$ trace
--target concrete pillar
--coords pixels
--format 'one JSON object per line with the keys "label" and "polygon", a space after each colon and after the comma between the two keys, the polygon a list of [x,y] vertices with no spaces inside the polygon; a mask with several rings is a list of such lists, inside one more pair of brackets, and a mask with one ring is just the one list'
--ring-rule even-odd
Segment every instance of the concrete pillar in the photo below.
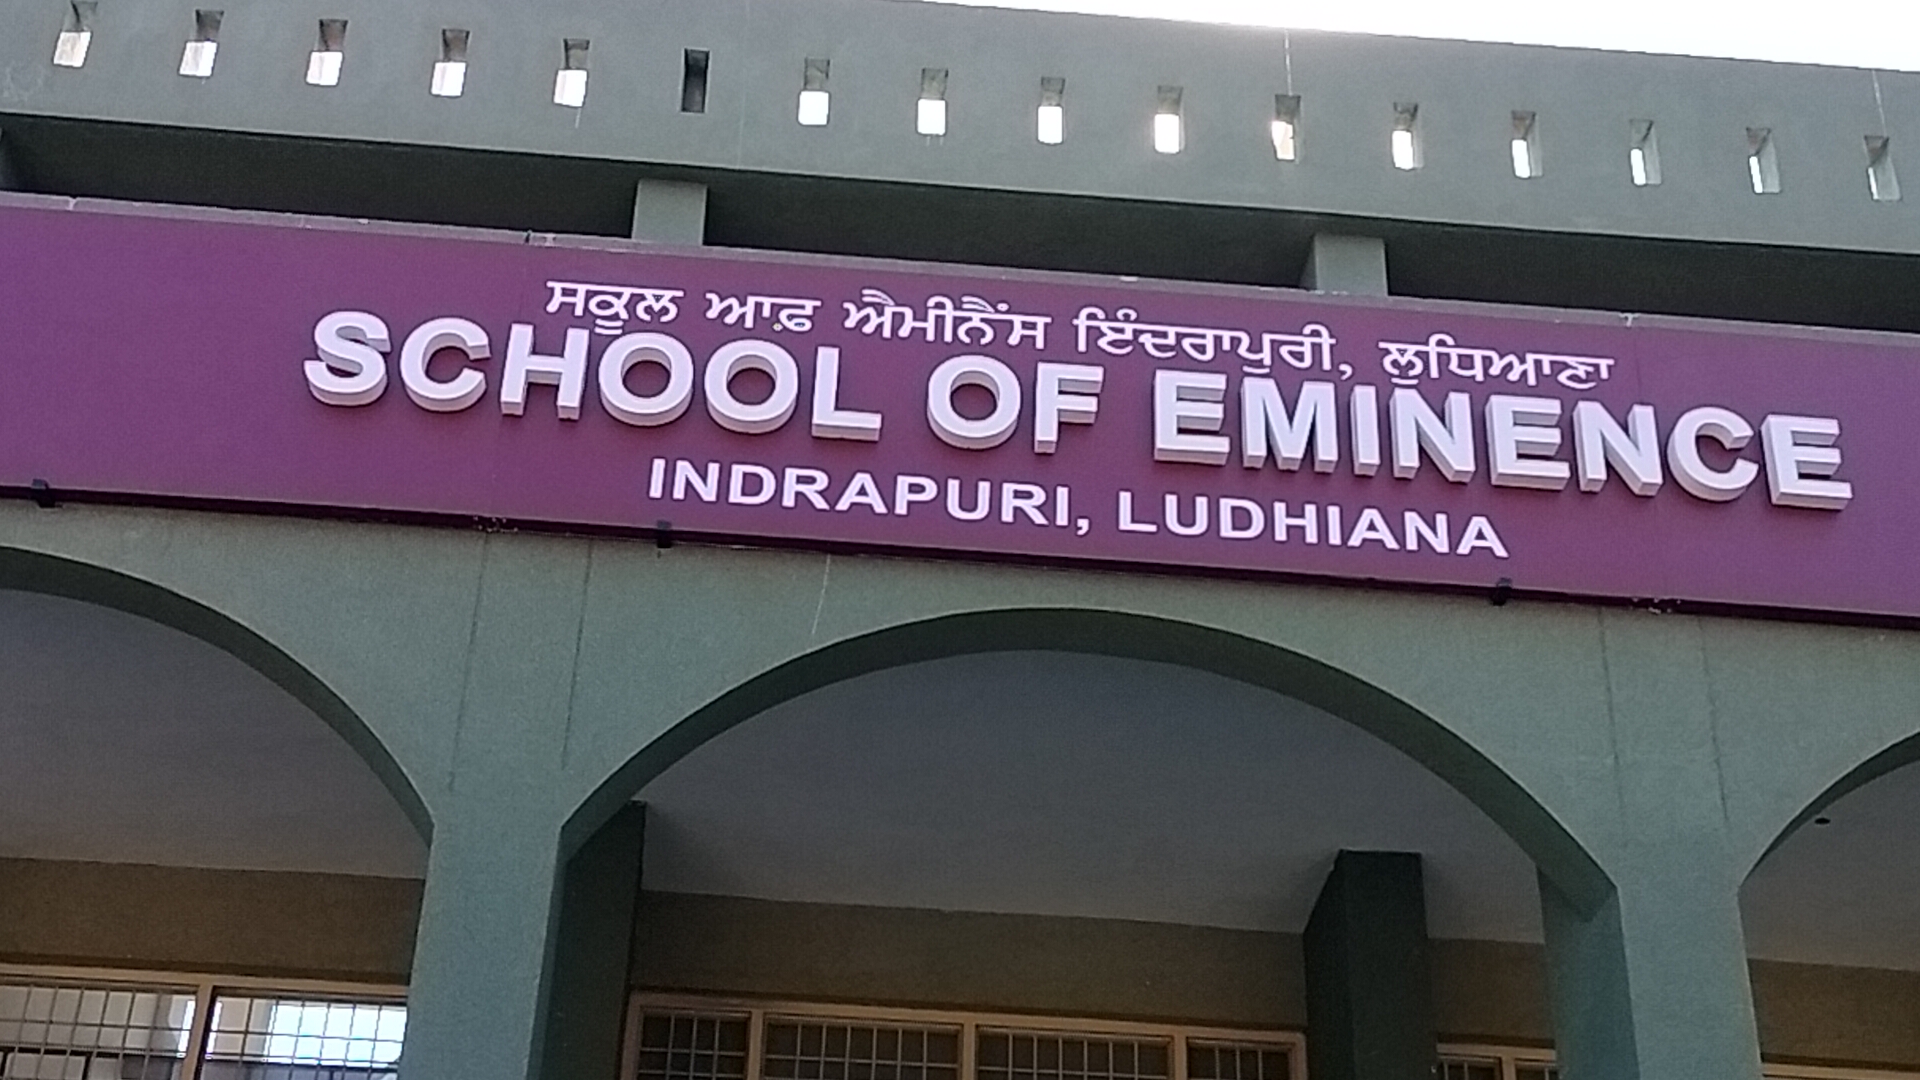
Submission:
{"label": "concrete pillar", "polygon": [[1641,612],[1599,612],[1612,726],[1609,755],[1618,825],[1598,836],[1595,854],[1613,889],[1575,898],[1543,878],[1541,892],[1556,1036],[1564,1080],[1760,1080],[1760,1060],[1738,896],[1742,873],[1727,831],[1709,677],[1697,619]]}
{"label": "concrete pillar", "polygon": [[478,563],[465,676],[447,774],[440,788],[423,792],[434,820],[410,985],[408,1031],[399,1071],[404,1080],[530,1080],[543,1062],[548,998],[559,912],[562,829],[569,813],[563,767],[588,566],[588,545],[501,533],[487,536]]}
{"label": "concrete pillar", "polygon": [[1421,859],[1417,854],[1341,851],[1309,918],[1304,938],[1308,1031],[1308,1073],[1317,1080],[1430,1080],[1437,1055]]}
{"label": "concrete pillar", "polygon": [[1625,883],[1597,909],[1583,911],[1544,881],[1542,894],[1557,1048],[1563,1080],[1759,1080],[1761,1068],[1736,883],[1714,872],[1712,854],[1672,852],[1643,866],[1649,877]]}
{"label": "concrete pillar", "polygon": [[707,199],[707,187],[702,184],[675,181],[643,180],[637,183],[631,233],[632,238],[672,244],[699,245],[704,243]]}
{"label": "concrete pillar", "polygon": [[563,877],[541,1080],[615,1077],[618,1070],[641,876],[645,807],[636,803],[623,808],[569,859]]}
{"label": "concrete pillar", "polygon": [[1385,245],[1381,238],[1317,233],[1312,240],[1300,283],[1303,288],[1324,292],[1379,296],[1388,296]]}
{"label": "concrete pillar", "polygon": [[436,820],[409,990],[408,1028],[400,1069],[403,1080],[531,1080],[541,1059],[550,965],[549,948],[557,906],[556,868],[559,833],[518,824],[504,800],[490,813]]}

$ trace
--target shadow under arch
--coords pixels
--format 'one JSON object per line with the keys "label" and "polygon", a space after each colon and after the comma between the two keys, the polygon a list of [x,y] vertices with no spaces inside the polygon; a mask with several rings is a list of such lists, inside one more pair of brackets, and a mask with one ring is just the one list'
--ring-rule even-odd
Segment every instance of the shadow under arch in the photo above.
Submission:
{"label": "shadow under arch", "polygon": [[1461,792],[1515,840],[1547,880],[1581,911],[1596,910],[1614,890],[1606,873],[1557,819],[1500,767],[1442,724],[1397,697],[1345,671],[1277,645],[1234,633],[1158,616],[1076,608],[1019,608],[946,615],[876,630],[805,653],[745,681],[673,725],[606,778],[573,813],[562,832],[563,852],[573,853],[649,781],[696,748],[735,725],[785,700],[873,671],[957,655],[1023,650],[1065,651],[1176,664],[1287,694],[1359,727],[1400,750]]}
{"label": "shadow under arch", "polygon": [[1826,788],[1803,808],[1772,840],[1758,858],[1746,868],[1742,878],[1743,882],[1792,836],[1844,797],[1887,774],[1920,761],[1920,732],[1915,732],[1882,749],[1854,767]]}
{"label": "shadow under arch", "polygon": [[401,767],[377,736],[325,682],[272,642],[228,616],[169,588],[111,569],[61,556],[0,547],[0,589],[37,593],[81,601],[142,617],[191,635],[226,652],[256,670],[317,715],[342,738],[376,776],[426,842],[432,843],[432,824],[428,808]]}

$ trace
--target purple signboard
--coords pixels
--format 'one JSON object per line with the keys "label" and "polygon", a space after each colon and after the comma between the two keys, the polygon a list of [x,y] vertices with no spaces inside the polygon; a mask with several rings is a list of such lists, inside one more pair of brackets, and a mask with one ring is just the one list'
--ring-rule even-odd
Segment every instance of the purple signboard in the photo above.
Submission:
{"label": "purple signboard", "polygon": [[1900,338],[1316,297],[1310,294],[719,253],[612,250],[446,235],[14,207],[1,209],[0,487],[45,480],[56,492],[485,518],[561,527],[654,529],[747,540],[1451,586],[1493,586],[1588,597],[1664,599],[1874,615],[1920,616],[1920,576],[1906,565],[1920,518],[1910,415],[1920,396],[1920,343]]}

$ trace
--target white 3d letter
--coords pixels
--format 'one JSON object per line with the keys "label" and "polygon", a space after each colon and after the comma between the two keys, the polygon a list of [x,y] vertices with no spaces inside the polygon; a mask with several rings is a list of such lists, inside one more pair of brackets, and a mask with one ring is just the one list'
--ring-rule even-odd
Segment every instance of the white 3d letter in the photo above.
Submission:
{"label": "white 3d letter", "polygon": [[1104,384],[1104,368],[1099,366],[1043,362],[1036,366],[1034,452],[1049,455],[1057,450],[1061,423],[1092,424],[1098,415],[1098,393]]}
{"label": "white 3d letter", "polygon": [[[959,355],[951,358],[939,365],[929,377],[927,396],[927,416],[932,430],[942,441],[961,449],[982,450],[998,446],[1011,436],[1017,423],[1021,404],[1021,389],[1017,377],[1008,366],[994,358],[982,355]],[[954,408],[952,398],[957,388],[970,385],[986,388],[995,397],[991,414],[979,420],[968,419]]]}
{"label": "white 3d letter", "polygon": [[1709,437],[1728,450],[1738,450],[1747,445],[1753,433],[1751,425],[1736,413],[1721,407],[1706,406],[1691,410],[1680,417],[1670,433],[1668,447],[1668,462],[1677,483],[1691,495],[1707,501],[1728,501],[1739,497],[1758,475],[1759,469],[1752,461],[1737,460],[1725,471],[1713,469],[1700,457],[1699,440]]}
{"label": "white 3d letter", "polygon": [[[783,347],[768,341],[745,339],[723,345],[711,355],[705,371],[704,388],[709,415],[723,428],[745,434],[762,434],[777,430],[792,416],[797,403],[799,378],[796,361]],[[761,370],[773,380],[773,389],[766,400],[757,404],[743,403],[733,396],[730,384],[735,374],[746,370]]]}
{"label": "white 3d letter", "polygon": [[452,379],[443,381],[432,379],[427,370],[428,360],[441,349],[458,349],[473,361],[490,357],[490,346],[485,330],[469,320],[453,317],[442,317],[423,323],[410,334],[402,345],[401,358],[402,379],[409,396],[420,407],[433,411],[452,412],[468,408],[480,399],[486,388],[485,376],[471,368],[464,368]]}
{"label": "white 3d letter", "polygon": [[[691,404],[694,378],[694,365],[690,353],[680,341],[666,334],[647,332],[623,335],[609,344],[602,353],[598,369],[598,383],[602,405],[610,415],[626,424],[642,427],[663,425],[679,418]],[[655,395],[644,396],[633,393],[626,383],[628,372],[642,363],[659,364],[668,374],[666,386]]]}
{"label": "white 3d letter", "polygon": [[310,390],[317,399],[329,405],[358,406],[370,404],[381,396],[387,384],[387,372],[384,354],[391,350],[389,329],[382,319],[370,313],[354,311],[337,311],[324,316],[314,327],[313,338],[319,359],[305,360],[304,371]]}

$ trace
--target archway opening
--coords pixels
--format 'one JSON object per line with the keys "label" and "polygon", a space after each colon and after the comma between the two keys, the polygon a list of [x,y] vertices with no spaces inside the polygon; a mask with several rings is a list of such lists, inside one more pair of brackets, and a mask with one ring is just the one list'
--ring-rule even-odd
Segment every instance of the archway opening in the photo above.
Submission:
{"label": "archway opening", "polygon": [[[892,1025],[953,1032],[956,1073],[916,1071],[909,1080],[1000,1080],[996,1055],[1023,1053],[981,1034],[1127,1030],[1162,1048],[1151,1059],[1172,1077],[1273,1080],[1273,1047],[1299,1048],[1308,1025],[1310,955],[1341,852],[1406,855],[1416,868],[1418,965],[1430,1050],[1448,1059],[1445,1077],[1552,1076],[1536,858],[1511,832],[1536,838],[1555,827],[1510,783],[1481,783],[1494,768],[1434,723],[1339,674],[1273,648],[1136,619],[1106,636],[1057,632],[1086,613],[1065,613],[1047,632],[967,636],[971,648],[924,648],[923,627],[870,647],[877,662],[831,662],[831,676],[773,672],[794,693],[738,688],[751,707],[725,717],[726,699],[691,719],[668,760],[640,761],[646,856],[627,983],[634,996],[621,1066],[625,1080],[676,1078],[676,1038],[740,1044],[728,1059],[738,1078],[827,1077],[793,1040],[863,1040]],[[1565,874],[1565,835],[1543,846]],[[1224,1047],[1254,1048],[1223,1073]],[[847,1080],[876,1075],[843,1061]]]}
{"label": "archway opening", "polygon": [[1856,770],[1809,808],[1749,875],[1740,895],[1760,1037],[1770,1077],[1920,1076],[1920,760],[1920,739],[1890,749]]}
{"label": "archway opening", "polygon": [[[0,1068],[6,1077],[238,1078],[337,1069],[374,1079],[393,1072],[405,1026],[404,998],[427,850],[417,809],[394,797],[390,760],[381,774],[336,730],[345,708],[290,658],[200,605],[139,583],[78,569],[48,579],[48,591],[0,589],[0,791]],[[80,597],[125,600],[168,623]]]}

